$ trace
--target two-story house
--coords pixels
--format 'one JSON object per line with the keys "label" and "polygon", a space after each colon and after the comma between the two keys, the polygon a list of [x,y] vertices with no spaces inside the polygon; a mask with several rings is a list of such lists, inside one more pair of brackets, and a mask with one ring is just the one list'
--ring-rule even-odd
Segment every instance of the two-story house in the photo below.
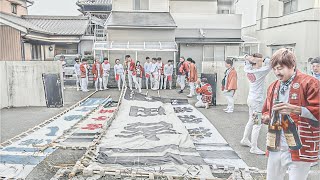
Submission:
{"label": "two-story house", "polygon": [[178,50],[175,42],[175,33],[176,25],[169,11],[169,0],[114,0],[112,3],[112,11],[105,23],[106,35],[105,39],[102,41],[96,41],[94,46],[95,56],[98,57],[109,57],[111,64],[114,64],[114,60],[118,58],[123,60],[125,55],[128,54],[135,59],[143,63],[144,63],[146,56],[153,57],[161,57],[165,60],[171,59],[175,59],[175,52]]}
{"label": "two-story house", "polygon": [[308,58],[319,56],[320,52],[320,4],[319,0],[259,0],[261,1],[253,0],[239,0],[236,4],[236,10],[243,13],[243,22],[247,23],[243,27],[242,34],[257,38],[261,42],[259,50],[263,54],[270,57],[277,49],[285,47],[294,51],[297,57],[298,64],[306,70]]}
{"label": "two-story house", "polygon": [[[80,11],[84,13],[84,16],[56,16],[34,15],[28,15],[27,7],[33,4],[33,1],[25,0],[0,0],[0,49],[1,53],[0,60],[52,60],[56,54],[91,54],[93,45],[94,33],[96,29],[103,29],[105,20],[104,19],[100,19],[86,12],[86,6],[81,6]],[[110,4],[106,4],[108,7]]]}
{"label": "two-story house", "polygon": [[234,0],[170,0],[170,12],[174,19],[177,25],[175,36],[176,41],[178,45],[180,56],[189,57],[193,58],[196,62],[199,72],[206,71],[201,67],[210,64],[215,61],[223,61],[228,57],[236,57],[242,54],[241,48],[242,44],[241,33],[241,14],[235,14],[234,4]]}

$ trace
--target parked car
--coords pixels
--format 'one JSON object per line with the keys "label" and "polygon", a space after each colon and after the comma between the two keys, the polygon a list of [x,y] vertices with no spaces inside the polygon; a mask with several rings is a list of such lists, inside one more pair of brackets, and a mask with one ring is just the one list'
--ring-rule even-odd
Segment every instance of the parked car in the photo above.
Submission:
{"label": "parked car", "polygon": [[69,55],[59,54],[61,55],[57,55],[54,57],[54,61],[59,61],[62,55],[63,57],[64,55],[64,59],[66,63],[66,65],[64,69],[65,71],[65,77],[63,78],[71,78],[75,77],[74,65],[76,62],[75,63],[75,58],[77,58],[77,56],[80,60],[81,58],[81,56],[77,54],[67,54]]}

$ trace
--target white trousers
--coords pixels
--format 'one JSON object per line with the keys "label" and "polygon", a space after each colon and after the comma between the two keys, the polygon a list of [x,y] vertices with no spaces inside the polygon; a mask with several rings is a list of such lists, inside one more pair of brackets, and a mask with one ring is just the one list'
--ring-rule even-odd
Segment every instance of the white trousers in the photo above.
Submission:
{"label": "white trousers", "polygon": [[107,88],[108,83],[109,75],[105,75],[107,76],[103,76],[103,85],[104,89],[108,89]]}
{"label": "white trousers", "polygon": [[[164,89],[166,89],[167,82],[168,80],[168,76],[165,76],[164,79]],[[173,80],[169,81],[169,89],[172,89],[172,81]],[[172,76],[171,75],[171,77],[172,77]]]}
{"label": "white trousers", "polygon": [[163,89],[164,83],[164,75],[159,75],[160,87],[160,89]]}
{"label": "white trousers", "polygon": [[285,151],[273,152],[269,152],[268,162],[267,167],[267,180],[284,180],[285,174],[286,176],[286,172],[288,169],[289,179],[290,180],[305,180],[307,179],[311,164],[310,162],[292,161],[290,152],[287,150]]}
{"label": "white trousers", "polygon": [[180,86],[180,88],[182,91],[185,87],[185,77],[187,76],[183,75],[178,75],[177,77],[177,81]]}
{"label": "white trousers", "polygon": [[99,82],[99,86],[100,88],[98,89],[102,89],[102,78],[100,77],[96,79],[98,80],[95,81],[95,87],[97,92],[98,88],[98,84]]}
{"label": "white trousers", "polygon": [[232,91],[227,92],[229,91],[223,91],[224,96],[226,97],[227,101],[228,104],[227,109],[233,111],[234,109],[234,96],[233,98],[234,94],[234,90],[230,90]]}
{"label": "white trousers", "polygon": [[[149,87],[149,79],[152,84],[152,82],[150,78],[152,78],[151,75],[152,74],[149,74],[149,78],[146,77],[146,89],[150,88]],[[152,86],[151,85],[151,87],[152,87]]]}
{"label": "white trousers", "polygon": [[125,75],[123,74],[119,74],[119,80],[117,81],[118,87],[119,90],[121,90],[122,85],[121,87],[121,82],[122,80],[122,84],[126,84],[125,77]]}
{"label": "white trousers", "polygon": [[[139,86],[142,87],[142,78],[141,77],[137,77],[137,81]],[[138,89],[138,87],[136,83],[135,85],[135,89]]]}
{"label": "white trousers", "polygon": [[81,77],[80,75],[76,75],[76,86],[78,91],[79,89],[82,85],[81,86],[82,82]]}
{"label": "white trousers", "polygon": [[251,145],[253,148],[257,148],[258,147],[257,144],[260,130],[262,126],[262,124],[259,125],[255,124],[254,123],[252,116],[254,112],[261,112],[262,110],[263,103],[259,101],[249,100],[248,98],[247,102],[249,109],[249,119],[246,125],[243,136],[243,139],[245,139],[249,140],[250,132],[251,134]]}
{"label": "white trousers", "polygon": [[203,103],[203,101],[201,99],[197,101],[195,105],[195,107],[199,108],[203,108],[207,106],[206,105],[209,103]]}
{"label": "white trousers", "polygon": [[134,85],[137,86],[139,90],[139,92],[141,92],[141,88],[138,83],[137,80],[137,79],[136,75],[132,75],[132,71],[128,71],[128,75],[129,87],[131,91],[132,89],[132,82],[136,84]]}
{"label": "white trousers", "polygon": [[87,86],[88,88],[88,77],[84,78],[81,78],[81,90],[84,91],[88,91]]}
{"label": "white trousers", "polygon": [[190,91],[189,95],[193,95],[191,96],[195,95],[195,83],[193,82],[189,82]]}
{"label": "white trousers", "polygon": [[157,74],[153,74],[152,81],[152,89],[159,89],[159,75]]}

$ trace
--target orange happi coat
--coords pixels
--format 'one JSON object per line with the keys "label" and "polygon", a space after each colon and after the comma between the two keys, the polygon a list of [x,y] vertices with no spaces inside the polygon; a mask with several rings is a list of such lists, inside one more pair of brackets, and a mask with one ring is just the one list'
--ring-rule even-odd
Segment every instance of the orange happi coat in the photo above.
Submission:
{"label": "orange happi coat", "polygon": [[225,87],[222,87],[222,90],[236,90],[237,88],[237,73],[235,69],[233,68],[235,67],[230,67],[232,68],[228,75],[228,78],[226,79],[226,83]]}

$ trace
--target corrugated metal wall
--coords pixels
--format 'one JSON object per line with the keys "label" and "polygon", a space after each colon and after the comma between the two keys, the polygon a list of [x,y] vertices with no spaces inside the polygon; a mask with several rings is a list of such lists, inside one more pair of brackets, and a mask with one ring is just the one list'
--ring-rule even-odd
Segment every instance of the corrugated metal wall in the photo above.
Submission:
{"label": "corrugated metal wall", "polygon": [[17,30],[11,27],[3,25],[0,25],[0,61],[12,61],[16,60],[20,61],[22,60],[21,45],[21,38],[20,31]]}

